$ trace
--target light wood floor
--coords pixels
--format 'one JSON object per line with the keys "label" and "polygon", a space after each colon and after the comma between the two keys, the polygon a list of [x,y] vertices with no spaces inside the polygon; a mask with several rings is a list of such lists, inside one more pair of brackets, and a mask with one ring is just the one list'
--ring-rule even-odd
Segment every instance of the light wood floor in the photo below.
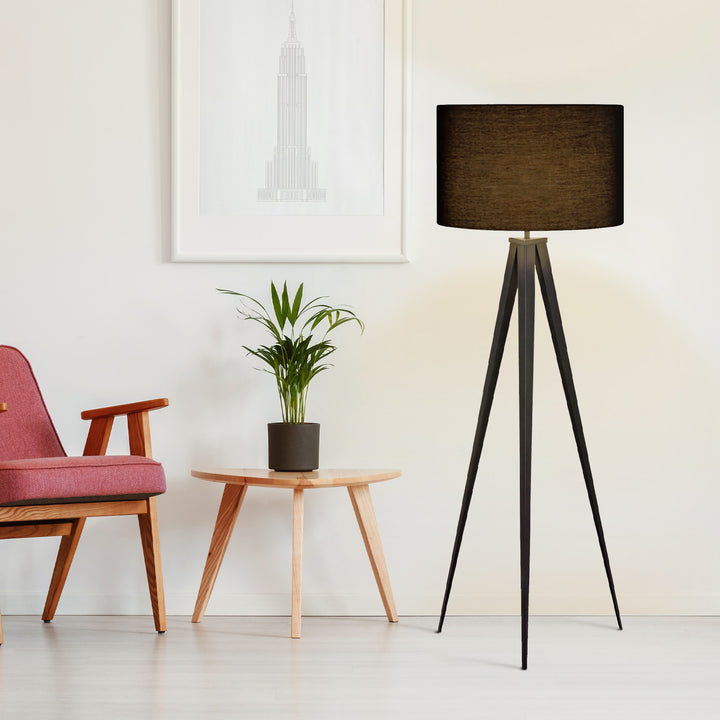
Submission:
{"label": "light wood floor", "polygon": [[4,720],[56,718],[78,720],[211,718],[341,720],[358,718],[404,720],[486,719],[619,720],[717,720],[720,716],[720,618],[625,618],[625,631],[615,630],[612,618],[530,618],[529,670],[521,672],[518,618],[448,617],[442,635],[434,633],[436,618],[401,617],[397,625],[380,618],[303,618],[303,639],[289,639],[289,618],[206,617],[201,625],[192,625],[189,618],[171,617],[166,635],[156,635],[150,617],[58,617],[49,625],[34,617],[4,616],[5,643],[0,649],[0,718]]}

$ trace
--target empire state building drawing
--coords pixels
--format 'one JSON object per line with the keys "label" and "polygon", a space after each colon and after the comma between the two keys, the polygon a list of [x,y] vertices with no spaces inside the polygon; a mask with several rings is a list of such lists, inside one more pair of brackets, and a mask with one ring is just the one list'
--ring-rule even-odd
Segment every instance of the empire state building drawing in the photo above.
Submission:
{"label": "empire state building drawing", "polygon": [[311,159],[310,149],[307,143],[307,80],[304,49],[297,37],[293,3],[291,7],[288,38],[281,44],[277,82],[277,120],[276,143],[272,160],[266,161],[266,172],[265,187],[258,189],[258,200],[266,202],[326,202],[326,189],[318,187],[318,175],[317,162]]}

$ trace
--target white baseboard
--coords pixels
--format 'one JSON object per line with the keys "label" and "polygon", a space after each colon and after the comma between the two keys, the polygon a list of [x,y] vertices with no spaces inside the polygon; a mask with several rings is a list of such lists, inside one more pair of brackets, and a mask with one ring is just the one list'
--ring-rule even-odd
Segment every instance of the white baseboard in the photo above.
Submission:
{"label": "white baseboard", "polygon": [[[629,596],[620,594],[619,599],[621,614],[649,616],[720,616],[720,596],[675,596],[659,598],[647,596]],[[149,598],[147,594],[93,594],[68,592],[62,595],[57,615],[147,615],[151,612]],[[236,594],[219,592],[212,595],[206,615],[281,616],[290,615],[290,594]],[[358,594],[304,594],[302,600],[303,615],[334,616],[363,616],[384,615],[384,610],[377,592]],[[531,615],[613,615],[609,593],[592,597],[562,597],[531,591],[530,610]],[[519,615],[519,592],[516,597],[499,595],[452,594],[448,610],[448,615]],[[41,615],[46,595],[38,593],[1,593],[0,598],[0,612],[9,615]],[[431,616],[440,614],[443,588],[439,588],[436,596],[395,597],[398,613],[407,616]],[[193,612],[196,596],[190,593],[166,593],[166,607],[169,615],[188,616]]]}

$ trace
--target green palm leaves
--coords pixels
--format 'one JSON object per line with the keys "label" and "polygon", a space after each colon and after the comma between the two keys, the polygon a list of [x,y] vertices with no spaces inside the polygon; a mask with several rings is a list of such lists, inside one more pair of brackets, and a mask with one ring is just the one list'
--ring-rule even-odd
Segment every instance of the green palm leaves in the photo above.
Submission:
{"label": "green palm leaves", "polygon": [[[304,423],[308,388],[314,376],[331,366],[326,360],[337,348],[328,338],[329,334],[345,323],[357,323],[362,332],[365,326],[352,310],[344,307],[334,307],[323,301],[327,298],[322,296],[303,303],[303,283],[299,286],[294,296],[290,297],[285,282],[281,293],[271,281],[272,316],[259,301],[243,293],[218,288],[219,292],[241,298],[242,307],[237,308],[238,312],[244,319],[257,322],[269,332],[274,341],[272,345],[263,345],[255,349],[243,346],[247,352],[263,361],[268,367],[262,369],[275,376],[281,406],[282,420],[287,423]],[[316,331],[321,336],[319,340],[312,334]]]}

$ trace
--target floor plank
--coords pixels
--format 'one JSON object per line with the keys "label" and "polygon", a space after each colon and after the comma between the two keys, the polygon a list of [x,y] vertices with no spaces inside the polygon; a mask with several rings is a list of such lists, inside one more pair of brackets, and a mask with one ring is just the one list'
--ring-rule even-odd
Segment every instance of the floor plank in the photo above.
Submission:
{"label": "floor plank", "polygon": [[240,718],[330,720],[369,718],[387,720],[454,718],[589,720],[610,718],[716,720],[720,703],[720,618],[627,618],[625,631],[618,632],[611,617],[530,617],[529,671],[521,672],[518,618],[448,617],[441,635],[434,633],[437,617],[401,617],[399,624],[389,624],[385,617],[353,618],[304,617],[302,640],[288,638],[288,618],[206,616],[202,624],[191,624],[189,618],[169,617],[167,634],[156,635],[150,617],[97,617],[59,616],[49,625],[36,617],[4,616],[5,643],[0,649],[0,718],[89,718]]}

